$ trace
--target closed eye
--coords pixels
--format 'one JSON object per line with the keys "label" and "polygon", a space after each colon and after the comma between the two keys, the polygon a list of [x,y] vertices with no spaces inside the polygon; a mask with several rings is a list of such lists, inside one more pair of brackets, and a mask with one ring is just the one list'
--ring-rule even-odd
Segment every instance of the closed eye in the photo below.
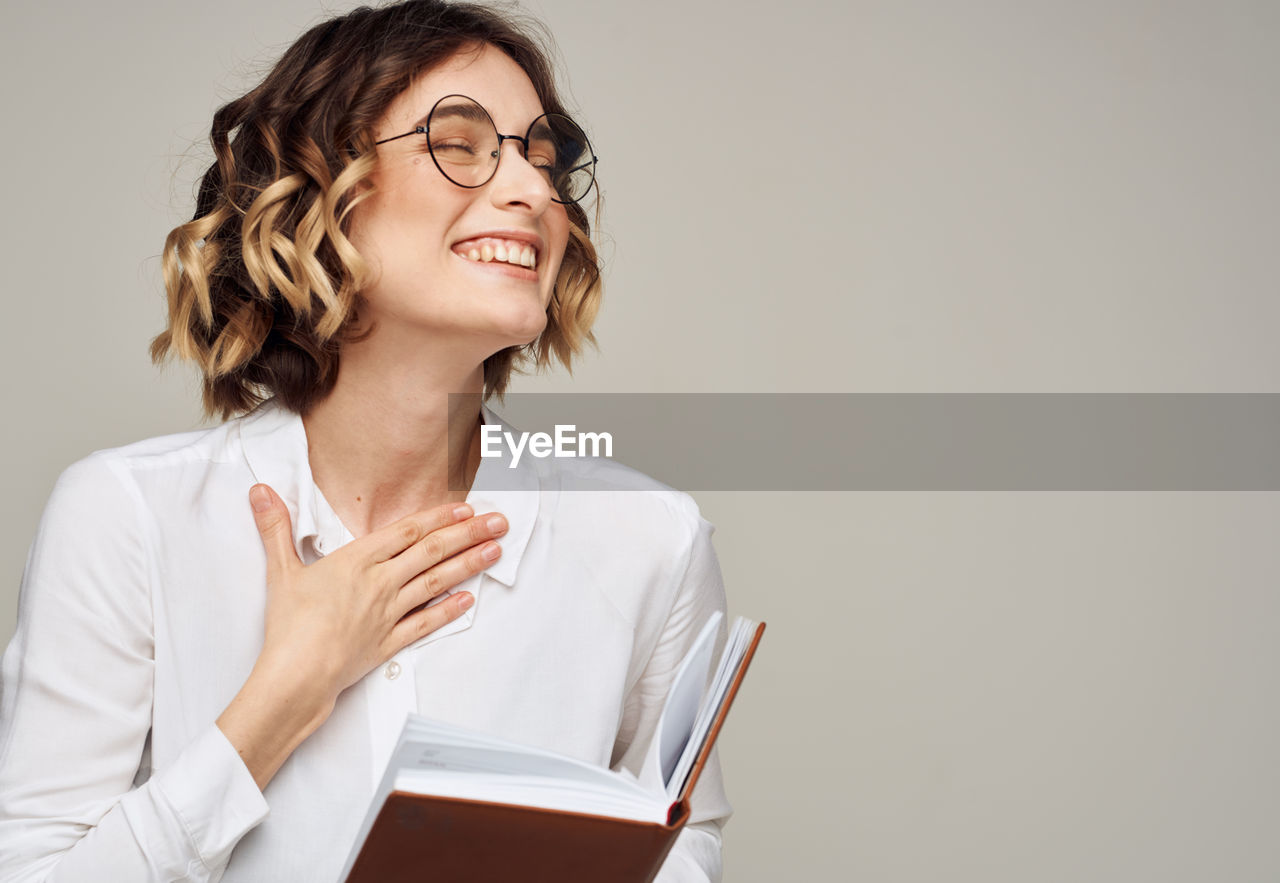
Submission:
{"label": "closed eye", "polygon": [[472,144],[465,142],[449,141],[451,142],[434,142],[429,146],[433,153],[445,152],[464,153],[470,155],[474,155],[476,151]]}

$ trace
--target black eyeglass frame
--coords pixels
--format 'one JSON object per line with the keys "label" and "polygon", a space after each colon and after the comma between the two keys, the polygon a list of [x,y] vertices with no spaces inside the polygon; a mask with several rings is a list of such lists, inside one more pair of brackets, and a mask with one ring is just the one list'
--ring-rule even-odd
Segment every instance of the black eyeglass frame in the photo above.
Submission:
{"label": "black eyeglass frame", "polygon": [[488,177],[482,182],[470,185],[459,183],[446,172],[435,155],[430,143],[429,125],[420,125],[410,131],[376,141],[375,146],[419,134],[427,135],[428,150],[436,167],[446,179],[457,186],[467,189],[477,189],[489,183],[496,173],[501,160],[503,141],[515,140],[524,147],[524,156],[527,161],[531,133],[539,121],[555,117],[565,120],[582,132],[583,140],[591,157],[591,161],[567,170],[564,174],[569,175],[590,166],[592,176],[581,197],[571,200],[562,200],[552,196],[554,202],[565,205],[577,204],[588,195],[595,184],[595,167],[599,161],[588,137],[579,125],[566,115],[550,112],[544,113],[533,120],[523,137],[518,135],[505,135],[499,132],[496,125],[488,111],[481,103],[468,96],[455,93],[441,97],[433,106],[427,117],[428,124],[432,116],[441,103],[451,98],[460,98],[472,102],[485,114],[498,138],[496,161]]}

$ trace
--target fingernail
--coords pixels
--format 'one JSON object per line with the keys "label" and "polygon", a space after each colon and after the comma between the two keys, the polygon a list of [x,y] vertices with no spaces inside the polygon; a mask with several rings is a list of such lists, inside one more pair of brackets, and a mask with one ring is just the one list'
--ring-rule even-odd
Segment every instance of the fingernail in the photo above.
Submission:
{"label": "fingernail", "polygon": [[250,494],[251,505],[255,512],[263,512],[270,508],[271,504],[271,497],[265,487],[258,485],[252,488]]}
{"label": "fingernail", "polygon": [[464,503],[459,505],[454,508],[452,513],[455,520],[461,520],[469,517],[473,514],[473,510],[469,505]]}
{"label": "fingernail", "polygon": [[500,546],[496,543],[488,543],[481,551],[482,557],[490,561],[495,560],[498,558],[501,552]]}
{"label": "fingernail", "polygon": [[490,532],[497,534],[506,530],[507,524],[506,520],[503,516],[495,514],[488,517],[486,521],[486,525]]}
{"label": "fingernail", "polygon": [[474,597],[469,594],[462,594],[458,602],[458,607],[464,611],[472,606],[474,602]]}

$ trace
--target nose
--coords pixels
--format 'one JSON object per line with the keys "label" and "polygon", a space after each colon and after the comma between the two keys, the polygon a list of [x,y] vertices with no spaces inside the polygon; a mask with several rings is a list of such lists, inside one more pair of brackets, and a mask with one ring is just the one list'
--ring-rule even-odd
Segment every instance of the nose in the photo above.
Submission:
{"label": "nose", "polygon": [[546,177],[526,160],[520,139],[508,138],[503,140],[500,147],[507,155],[501,156],[493,178],[489,184],[490,196],[496,206],[502,208],[523,208],[535,216],[540,215],[551,205],[554,192]]}

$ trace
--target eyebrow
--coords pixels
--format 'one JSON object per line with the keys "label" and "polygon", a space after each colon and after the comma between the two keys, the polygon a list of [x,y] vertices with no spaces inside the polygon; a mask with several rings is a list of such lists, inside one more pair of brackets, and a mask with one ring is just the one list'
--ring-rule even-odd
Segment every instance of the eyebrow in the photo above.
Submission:
{"label": "eyebrow", "polygon": [[[483,122],[491,120],[484,109],[475,104],[459,102],[441,107],[436,107],[434,111],[437,119],[456,117],[472,121]],[[432,113],[430,110],[426,115],[422,116],[415,125],[415,127],[425,127]]]}
{"label": "eyebrow", "polygon": [[[475,104],[458,102],[453,104],[435,108],[436,119],[443,119],[452,117],[479,122],[492,122],[491,118],[483,108]],[[543,120],[526,136],[531,140],[535,138],[554,140],[554,132]],[[414,129],[425,128],[433,112],[429,111],[426,115],[419,118],[414,124]]]}

